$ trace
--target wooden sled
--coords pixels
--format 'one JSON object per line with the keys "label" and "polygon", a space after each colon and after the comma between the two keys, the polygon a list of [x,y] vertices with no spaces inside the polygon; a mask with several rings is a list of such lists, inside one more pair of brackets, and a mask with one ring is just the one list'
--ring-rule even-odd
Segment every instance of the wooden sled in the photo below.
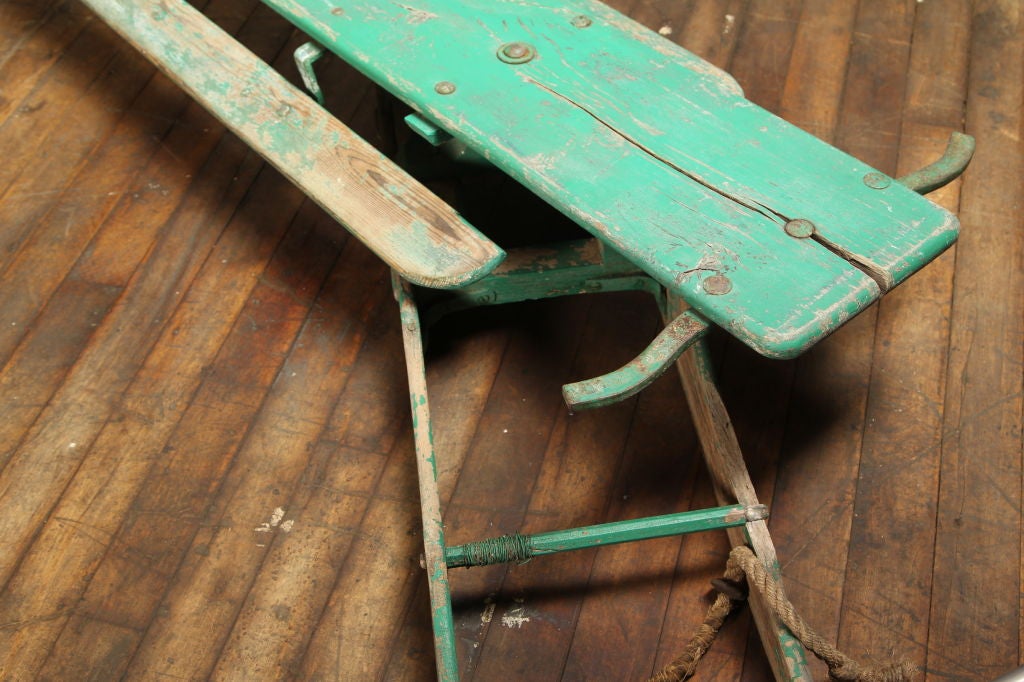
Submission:
{"label": "wooden sled", "polygon": [[[402,322],[413,414],[424,533],[424,562],[430,587],[438,678],[458,679],[448,568],[521,560],[545,554],[723,527],[734,545],[748,544],[769,570],[779,576],[775,550],[706,357],[702,336],[715,324],[765,356],[790,359],[822,339],[949,247],[957,238],[957,218],[920,196],[962,173],[974,148],[969,137],[955,136],[942,160],[906,178],[892,179],[748,102],[730,76],[594,0],[569,3],[556,0],[418,0],[414,3],[338,0],[333,3],[263,0],[314,40],[296,53],[304,80],[315,96],[319,91],[313,64],[325,50],[340,56],[410,107],[409,127],[435,145],[446,145],[505,172],[588,231],[593,238],[507,252],[413,178],[184,2],[135,3],[128,0],[84,0],[90,7],[391,266]],[[675,363],[679,371],[721,507],[531,535],[513,535],[454,546],[446,545],[437,484],[431,425],[423,355],[423,329],[447,313],[476,306],[622,289],[647,291],[655,297],[667,326],[637,359],[616,371],[563,388],[570,409],[596,408],[635,394]],[[752,610],[777,680],[809,680],[802,648],[754,592]]]}

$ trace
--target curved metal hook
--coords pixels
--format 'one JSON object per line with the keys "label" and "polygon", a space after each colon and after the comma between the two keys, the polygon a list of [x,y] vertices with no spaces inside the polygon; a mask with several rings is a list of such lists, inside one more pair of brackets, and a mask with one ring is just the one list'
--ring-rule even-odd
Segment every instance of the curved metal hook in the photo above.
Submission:
{"label": "curved metal hook", "polygon": [[975,148],[975,141],[972,136],[957,132],[953,132],[941,158],[935,162],[918,170],[897,179],[900,183],[921,194],[925,194],[944,186],[960,175],[968,165],[973,155]]}
{"label": "curved metal hook", "polygon": [[587,380],[564,385],[562,391],[565,402],[572,411],[595,408],[621,401],[637,393],[648,386],[659,376],[689,347],[705,334],[710,324],[689,309],[677,317],[663,329],[640,355],[624,366],[610,373]]}

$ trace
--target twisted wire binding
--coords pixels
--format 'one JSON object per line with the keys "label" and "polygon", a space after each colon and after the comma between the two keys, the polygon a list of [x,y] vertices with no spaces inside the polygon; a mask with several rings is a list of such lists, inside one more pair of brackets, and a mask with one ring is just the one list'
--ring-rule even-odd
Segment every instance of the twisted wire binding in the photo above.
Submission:
{"label": "twisted wire binding", "polygon": [[479,566],[511,562],[523,562],[531,558],[533,554],[529,536],[516,533],[466,544],[465,549],[468,566]]}

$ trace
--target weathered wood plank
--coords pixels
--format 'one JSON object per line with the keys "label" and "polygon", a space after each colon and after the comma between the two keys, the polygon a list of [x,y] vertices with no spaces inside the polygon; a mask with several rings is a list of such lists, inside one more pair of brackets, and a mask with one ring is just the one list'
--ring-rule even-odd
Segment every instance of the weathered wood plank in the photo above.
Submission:
{"label": "weathered wood plank", "polygon": [[[417,591],[417,585],[426,582],[417,559],[423,550],[411,437],[407,435],[395,441],[391,451],[377,465],[382,469],[381,478],[368,503],[344,562],[331,586],[330,595],[301,664],[299,676],[306,679],[355,677],[365,679],[379,678],[391,659],[392,641],[399,632],[407,612],[421,607],[425,626],[429,628],[426,591]],[[473,438],[509,338],[506,332],[495,330],[456,342],[447,353],[428,364],[428,385],[435,419],[435,447],[438,454],[439,488],[443,505],[449,500]],[[366,403],[362,394],[355,390],[343,397],[336,414]],[[417,646],[426,670],[434,670],[430,635]],[[389,325],[390,346],[400,348],[396,325]],[[389,407],[403,415],[409,408],[405,399]],[[411,428],[406,420],[403,430]]]}
{"label": "weathered wood plank", "polygon": [[[362,343],[365,320],[386,298],[387,291],[379,278],[360,277],[369,264],[365,250],[358,248],[358,256],[341,264],[349,269],[347,290],[354,295],[350,304],[332,309],[321,308],[316,317],[304,319],[298,335],[286,325],[287,317],[264,312],[264,318],[289,339],[291,348],[252,420],[223,480],[215,507],[205,513],[192,538],[184,538],[188,550],[165,591],[168,607],[150,625],[126,674],[130,677],[160,675],[208,678],[275,537],[292,532],[307,522],[296,514],[290,500],[309,457],[308,446],[319,438],[337,395],[347,380],[356,351]],[[288,269],[302,274],[304,282],[266,280],[277,291],[316,291],[323,265],[309,256],[322,250],[330,263],[333,249],[322,243],[322,235],[309,239],[294,244],[294,250],[282,260],[301,260],[303,267]],[[274,302],[267,300],[267,290],[252,293],[261,310]],[[340,323],[348,327],[340,345],[335,331]],[[314,231],[327,234],[325,220]],[[329,325],[323,322],[326,314],[335,316]],[[289,604],[275,600],[274,604],[290,609]],[[307,313],[305,305],[297,310],[301,316]]]}
{"label": "weathered wood plank", "polygon": [[[865,383],[863,373],[869,371],[858,334],[871,329],[864,315],[802,357],[768,385],[778,387],[777,400],[785,402],[785,431],[778,435],[779,464],[775,476],[769,525],[773,538],[781,550],[781,566],[788,597],[825,638],[836,641],[842,592],[841,568],[845,560],[859,445],[855,426],[861,399],[856,392]],[[838,2],[812,7],[804,4],[798,18],[784,81],[777,104],[780,115],[827,141],[833,140],[839,123],[842,96],[857,7],[857,2]],[[731,357],[723,370],[725,384],[746,384],[747,377],[742,364],[733,371]],[[815,680],[825,675],[825,667],[811,656],[808,664]],[[766,406],[758,409],[771,409],[772,399],[769,395]]]}
{"label": "weathered wood plank", "polygon": [[[104,143],[117,136],[129,155],[136,153],[139,143],[126,140],[126,119],[130,130],[160,137],[169,125],[167,107],[177,108],[167,100],[160,115],[142,117],[133,103],[144,88],[159,89],[151,80],[154,70],[140,55],[115,50],[109,43],[115,37],[101,25],[84,30],[60,62],[47,72],[47,77],[27,96],[17,112],[0,129],[0,151],[12,157],[31,155],[32,163],[4,165],[0,170],[0,218],[8,226],[0,235],[0,264],[5,276],[21,275],[15,281],[40,279],[33,270],[48,263],[36,264],[18,272],[19,258],[33,251],[33,241],[70,241],[98,224],[89,207],[113,205],[125,191],[138,189],[116,173],[117,152]],[[59,222],[60,237],[68,227],[72,228],[64,240],[42,238],[45,232],[28,229],[40,221]],[[108,177],[94,174],[98,154],[105,158]],[[40,283],[32,300],[37,300],[48,292]],[[56,258],[54,264],[42,270],[65,265]],[[80,183],[66,193],[72,182]],[[68,115],[78,107],[81,111]]]}
{"label": "weathered wood plank", "polygon": [[[98,285],[120,290],[127,286],[136,269],[167,227],[173,213],[180,210],[188,194],[199,195],[200,201],[208,201],[215,188],[230,185],[229,177],[211,178],[206,174],[194,183],[188,181],[191,175],[187,170],[198,171],[224,133],[219,128],[208,134],[197,135],[198,130],[209,131],[214,122],[201,107],[194,105],[186,110],[160,143],[156,155],[134,173],[148,180],[118,203],[81,254],[49,302],[40,308],[39,318],[32,325],[32,330],[50,315],[50,308],[61,309],[69,304],[65,296],[84,287]],[[11,414],[0,429],[25,431],[39,414],[57,387],[63,375],[53,375],[51,380],[42,372],[34,377],[31,390],[38,399],[21,402],[18,416]],[[55,335],[66,341],[94,331],[100,320],[70,316],[61,323],[61,332]],[[33,331],[27,336],[16,349],[9,364],[24,362],[27,352],[23,347],[31,347]],[[25,254],[30,264],[52,257],[53,253],[41,244],[36,244],[36,254]],[[5,461],[18,444],[16,439],[0,439],[6,446],[0,450],[0,460]],[[220,164],[216,159],[212,165],[231,175],[237,170],[237,158],[234,166]],[[82,207],[73,202],[65,206],[71,213]],[[43,282],[32,279],[38,292]],[[211,188],[202,187],[207,182],[215,182]],[[33,272],[31,277],[38,278],[40,272]]]}
{"label": "weathered wood plank", "polygon": [[[80,598],[86,587],[80,580],[46,579],[47,571],[32,570],[36,565],[53,566],[55,548],[62,547],[60,564],[69,576],[92,575],[125,518],[128,506],[160,452],[167,435],[184,411],[206,364],[213,358],[241,304],[235,299],[250,288],[244,280],[254,247],[251,243],[222,244],[215,264],[208,262],[204,281],[211,285],[209,289],[188,288],[217,235],[217,217],[225,222],[241,198],[230,194],[221,216],[209,213],[209,205],[201,201],[203,221],[186,211],[178,215],[184,224],[171,223],[172,231],[164,234],[164,259],[150,259],[142,277],[133,280],[126,297],[101,326],[76,369],[47,406],[3,475],[11,491],[32,490],[2,502],[20,505],[22,520],[17,532],[9,532],[13,547],[28,540],[38,518],[54,503],[49,497],[64,492],[30,553],[8,585],[5,608],[47,613],[49,607]],[[64,621],[42,622],[20,634],[33,644],[7,648],[18,640],[6,640],[4,654],[35,667],[46,657],[46,630],[52,642]],[[47,485],[33,484],[32,474],[45,459],[44,453],[65,453],[74,437],[77,470],[67,471],[57,459]],[[114,541],[111,555],[138,569],[138,558],[124,545]],[[150,324],[155,309],[167,315],[166,327]],[[102,651],[85,646],[68,657],[81,662],[83,651]],[[251,231],[251,223],[236,224],[236,236]],[[249,174],[244,171],[238,174],[244,188]],[[223,317],[204,318],[216,309]],[[50,656],[50,664],[56,665],[61,656]],[[18,595],[34,595],[28,600],[19,599]],[[233,155],[223,155],[230,165]]]}
{"label": "weathered wood plank", "polygon": [[[294,265],[294,251],[311,229],[309,221],[296,221],[276,250],[277,236],[285,233],[303,198],[266,167],[248,197],[249,220],[238,218],[213,251],[166,330],[164,340],[131,385],[126,401],[132,429],[108,429],[97,441],[96,454],[108,457],[136,448],[150,456],[121,462],[118,473],[128,479],[115,494],[100,498],[117,510],[122,523],[111,531],[111,550],[101,558],[73,618],[88,621],[68,643],[60,642],[46,664],[56,677],[72,677],[102,662],[108,676],[117,676],[127,665],[143,632],[149,629],[162,597],[210,506],[205,496],[221,487],[227,467],[240,448],[294,340],[316,291],[309,286],[331,264],[333,249],[322,247],[307,265],[309,280]],[[213,319],[197,313],[196,305],[217,306],[221,312]],[[253,230],[252,216],[267,221],[265,236]],[[106,631],[109,625],[125,629],[115,641]],[[80,484],[85,494],[96,479],[81,477]],[[193,343],[180,346],[167,342],[167,336]],[[153,389],[162,384],[175,389],[173,395]],[[89,651],[89,657],[64,654],[76,649]]]}
{"label": "weathered wood plank", "polygon": [[943,408],[943,437],[937,516],[936,559],[931,597],[927,665],[936,680],[947,675],[990,679],[1019,666],[1021,493],[1022,411],[1022,339],[1024,335],[1024,282],[1020,265],[1024,256],[1024,233],[1020,223],[1024,167],[1020,142],[1024,52],[1024,8],[1017,2],[979,2],[972,8],[966,120],[967,132],[977,135],[978,149],[970,173],[964,177],[960,205],[965,237],[957,247],[946,398]]}
{"label": "weathered wood plank", "polygon": [[3,407],[3,418],[0,424],[0,471],[4,468],[12,453],[16,451],[21,440],[69,372],[89,338],[122,292],[122,287],[69,280],[57,292],[47,307],[40,315],[20,346],[0,372],[0,403]]}
{"label": "weathered wood plank", "polygon": [[[899,133],[899,172],[929,161],[963,111],[964,85],[953,76],[974,27],[967,127],[980,138],[980,155],[965,178],[965,253],[945,256],[890,295],[878,309],[876,338],[840,333],[798,364],[764,363],[734,343],[725,352],[721,387],[762,500],[770,498],[780,440],[784,447],[770,522],[790,596],[826,637],[837,637],[842,613],[844,642],[858,658],[888,655],[869,640],[868,617],[882,617],[883,626],[913,634],[893,648],[926,663],[927,679],[987,680],[1019,664],[1019,562],[1020,342],[1020,276],[1007,264],[1019,260],[1019,29],[998,29],[1016,6],[985,2],[966,20],[967,5],[931,0],[917,5],[903,109]],[[187,349],[161,350],[130,387],[152,344],[198,346],[208,365],[214,356],[200,330],[161,338],[153,319],[168,320],[250,182],[255,169],[236,140],[222,140],[203,171],[199,155],[180,167],[159,149],[147,166],[135,155],[123,158],[143,180],[159,176],[161,188],[116,205],[84,248],[62,267],[69,274],[25,326],[0,377],[1,440],[14,448],[24,435],[39,466],[79,462],[60,449],[63,435],[101,433],[37,539],[12,550],[20,562],[0,596],[0,650],[23,647],[25,657],[8,659],[5,670],[38,670],[57,679],[74,670],[106,671],[105,653],[122,662],[145,633],[128,624],[132,604],[114,598],[105,614],[72,610],[100,560],[123,549],[107,537],[126,519],[121,496],[135,491],[158,455],[166,418],[141,399],[143,389],[187,401],[195,367],[180,362]],[[291,533],[278,532],[257,572],[246,562],[253,587],[229,586],[240,615],[229,635],[221,619],[215,629],[226,643],[213,676],[325,677],[420,679],[431,667],[429,617],[416,558],[420,552],[400,353],[391,304],[382,300],[355,364],[337,409],[310,455],[285,517],[297,519]],[[836,128],[856,4],[754,2],[736,14],[737,50],[731,69],[755,101],[830,137]],[[442,486],[449,494],[487,399],[506,335],[493,320],[443,348],[430,363],[436,411],[451,438]],[[601,617],[610,613],[646,636],[655,626],[633,606],[658,602],[659,575],[638,583],[655,591],[612,607],[627,585],[607,583],[639,572],[613,556],[597,562],[592,594],[544,594],[541,560],[511,573],[494,615],[529,616],[532,605],[576,600],[587,624],[574,633],[576,652],[601,651]],[[680,623],[702,616],[704,579],[721,571],[724,542],[684,538],[658,660],[677,655],[691,628]],[[755,639],[745,646],[746,615],[728,624],[698,674],[698,679],[769,679]],[[651,27],[672,26],[671,40],[719,48],[721,25],[690,38],[682,2],[622,0],[616,7],[648,14]],[[640,396],[629,442],[669,435],[652,433],[677,405],[666,383]],[[86,130],[67,120],[62,144],[45,150],[60,188],[86,192],[74,176],[85,168],[72,131]],[[512,646],[500,649],[494,637],[472,660],[478,673],[523,665],[503,656],[530,647],[532,620],[502,634]],[[188,152],[189,127],[204,126],[203,115],[192,105],[163,140],[178,157]],[[885,509],[900,511],[921,536],[905,540],[910,571],[889,583],[903,518],[884,516]],[[47,224],[45,201],[0,203],[18,225]],[[938,513],[933,586],[922,567],[929,505]],[[24,46],[55,70],[70,64],[52,53],[44,24]],[[858,145],[865,119],[849,105],[842,110],[843,144]],[[467,590],[465,624],[480,624],[484,594]],[[688,479],[679,494],[697,504],[711,495],[706,481]],[[337,269],[329,286],[339,302],[359,288]],[[226,313],[209,297],[191,311],[192,324]],[[21,143],[11,165],[35,174],[37,158]],[[221,513],[229,499],[208,488],[195,501]],[[954,265],[958,302],[951,320],[943,319]],[[78,103],[82,119],[102,121],[94,100]],[[93,329],[88,308],[105,311],[122,286],[125,292]],[[895,613],[871,592],[877,586],[902,607]],[[522,420],[520,428],[545,428],[549,414]],[[565,565],[549,570],[564,576],[581,569],[569,554]],[[927,491],[942,451],[941,487]],[[955,207],[957,186],[939,194],[946,207]],[[360,108],[361,91],[346,84],[344,96]],[[171,181],[181,172],[195,176],[188,190]],[[191,554],[186,570],[195,572],[209,558]],[[6,222],[0,238],[24,245]],[[10,401],[15,396],[32,396],[28,412]],[[617,492],[596,504],[629,505]],[[531,589],[523,606],[514,601],[518,585]],[[31,115],[41,125],[57,101]],[[859,555],[846,558],[851,527]],[[947,379],[934,376],[949,352]],[[250,11],[234,2],[221,15]],[[225,333],[222,325],[204,325],[214,335]],[[26,61],[17,68],[41,78]],[[110,139],[93,139],[97,154]],[[613,345],[618,333],[593,343]],[[952,330],[943,352],[942,328]],[[226,530],[203,528],[203,538]],[[0,302],[12,291],[0,283]],[[612,667],[629,663],[609,655]]]}
{"label": "weathered wood plank", "polygon": [[[168,248],[163,259],[154,259],[95,333],[92,342],[60,389],[26,435],[25,439],[0,476],[3,486],[0,505],[10,505],[18,511],[6,516],[5,536],[15,549],[30,538],[73,474],[75,468],[106,421],[163,327],[151,324],[155,311],[172,311],[199,263],[206,254],[174,249],[172,245],[215,240],[217,216],[226,221],[227,216],[207,213],[208,223],[200,227],[194,220],[195,214],[178,214],[185,230],[164,233]],[[20,549],[0,558],[1,575],[6,579]],[[235,209],[236,196],[230,198],[231,208],[223,207],[226,211]],[[207,196],[198,201],[208,212]]]}
{"label": "weathered wood plank", "polygon": [[[180,187],[123,202],[113,217],[131,223],[174,215],[160,224],[156,242],[143,268],[128,278],[141,255],[129,239],[124,252],[125,261],[110,271],[80,267],[67,282],[74,283],[81,277],[127,287],[111,313],[99,325],[75,367],[41,412],[2,476],[8,494],[1,503],[15,506],[22,525],[6,534],[15,551],[4,556],[12,562],[33,543],[0,598],[5,621],[26,624],[1,643],[6,670],[37,669],[67,618],[61,605],[78,600],[86,586],[81,576],[92,574],[106,547],[95,538],[112,536],[122,520],[124,509],[162,444],[151,445],[185,407],[204,360],[190,367],[181,354],[191,349],[202,354],[202,344],[219,344],[216,332],[198,342],[212,327],[199,325],[189,330],[188,319],[195,320],[204,306],[173,316],[180,302],[196,300],[184,295],[222,228],[235,211],[258,166],[235,139],[221,143],[209,164],[202,165],[219,133],[206,140],[165,138],[168,151],[180,143],[196,147],[173,154],[175,161],[190,163],[197,178],[183,198]],[[162,179],[171,169],[151,172],[137,156],[127,156],[117,173]],[[91,252],[77,264],[117,262],[117,239]],[[56,502],[56,509],[40,530],[36,525]],[[152,100],[139,103],[142,111],[159,108]],[[146,357],[155,342],[162,349],[155,357]],[[131,226],[118,224],[110,230],[116,234]],[[160,345],[160,335],[179,344]],[[181,327],[164,329],[164,319]],[[147,226],[137,232],[148,235],[154,226]],[[11,565],[4,564],[6,582]],[[33,485],[42,475],[46,484]],[[164,200],[178,205],[160,207]],[[189,349],[188,339],[198,341]]]}
{"label": "weathered wood plank", "polygon": [[[883,662],[901,658],[925,666],[929,624],[927,619],[931,590],[942,423],[940,405],[944,402],[954,258],[944,256],[881,301],[878,312],[861,456],[843,595],[843,612],[838,645],[853,655]],[[879,98],[872,106],[883,115],[884,136],[898,140],[898,175],[932,162],[950,134],[962,126],[966,79],[969,8],[961,2],[935,2],[914,7],[862,3],[857,42],[874,56],[868,63]],[[957,211],[958,188],[951,187],[935,195],[949,210]],[[890,110],[903,87],[903,112]],[[970,672],[966,666],[956,670],[946,669],[952,678]]]}
{"label": "weathered wood plank", "polygon": [[85,0],[87,4],[238,135],[390,265],[416,284],[446,288],[466,283],[487,274],[503,258],[502,250],[462,220],[454,210],[249,52],[184,2],[170,0],[158,9],[141,8],[119,0]]}
{"label": "weathered wood plank", "polygon": [[[592,593],[588,585],[595,557],[594,552],[576,552],[560,556],[542,557],[526,564],[508,566],[497,593],[482,602],[477,592],[463,622],[477,626],[471,637],[481,648],[472,650],[473,679],[486,680],[503,675],[557,681],[571,665],[571,648],[580,610]],[[505,414],[509,429],[523,430],[525,424],[539,423],[553,415],[556,420],[537,472],[527,461],[521,461],[517,471],[508,473],[517,479],[517,489],[530,492],[526,511],[518,530],[527,533],[567,528],[632,517],[610,517],[605,500],[613,496],[636,406],[635,401],[572,416],[548,394],[525,394],[520,407]],[[657,330],[655,307],[640,294],[616,296],[612,301],[601,296],[588,305],[587,319],[580,333],[581,349],[571,363],[570,377],[595,376],[628,360]],[[494,448],[489,456],[516,458],[517,448]],[[619,342],[611,345],[600,342],[612,334]],[[455,585],[463,584],[462,572],[455,573]],[[496,530],[487,530],[475,539],[494,535]],[[492,610],[486,623],[481,618],[488,609]],[[673,511],[665,505],[661,513]]]}
{"label": "weathered wood plank", "polygon": [[0,126],[5,125],[9,116],[25,112],[33,106],[24,101],[24,97],[42,80],[48,78],[53,64],[64,55],[68,46],[74,42],[86,25],[83,19],[87,11],[78,4],[57,5],[41,3],[5,3],[0,9],[0,26],[11,29],[0,42],[5,51],[0,59]]}

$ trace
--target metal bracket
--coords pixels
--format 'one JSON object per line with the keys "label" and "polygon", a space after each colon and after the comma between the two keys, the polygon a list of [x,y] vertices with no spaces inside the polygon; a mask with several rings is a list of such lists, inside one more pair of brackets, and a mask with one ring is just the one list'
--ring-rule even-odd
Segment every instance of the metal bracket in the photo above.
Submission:
{"label": "metal bracket", "polygon": [[433,146],[439,146],[452,139],[452,136],[419,114],[414,112],[407,115],[404,120],[409,128]]}
{"label": "metal bracket", "polygon": [[318,82],[314,69],[314,63],[324,55],[326,51],[324,47],[316,42],[310,41],[297,48],[294,52],[294,58],[299,74],[306,89],[320,105],[324,105],[324,94]]}

